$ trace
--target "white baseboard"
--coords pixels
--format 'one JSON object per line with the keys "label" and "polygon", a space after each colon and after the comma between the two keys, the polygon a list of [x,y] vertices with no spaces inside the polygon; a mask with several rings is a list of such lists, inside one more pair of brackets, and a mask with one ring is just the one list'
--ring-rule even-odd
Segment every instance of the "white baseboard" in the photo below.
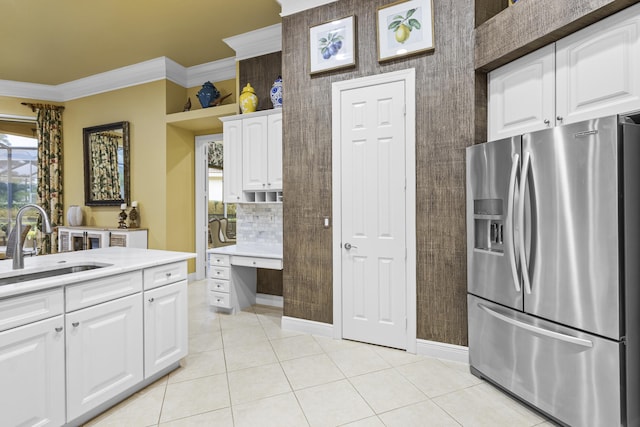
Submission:
{"label": "white baseboard", "polygon": [[417,341],[417,354],[448,360],[465,363],[469,363],[468,347],[445,343],[419,339]]}
{"label": "white baseboard", "polygon": [[281,326],[283,330],[287,330],[305,333],[332,338],[333,338],[333,325],[304,319],[283,316],[281,322]]}
{"label": "white baseboard", "polygon": [[283,296],[272,295],[268,294],[258,293],[256,295],[256,304],[269,306],[283,308]]}

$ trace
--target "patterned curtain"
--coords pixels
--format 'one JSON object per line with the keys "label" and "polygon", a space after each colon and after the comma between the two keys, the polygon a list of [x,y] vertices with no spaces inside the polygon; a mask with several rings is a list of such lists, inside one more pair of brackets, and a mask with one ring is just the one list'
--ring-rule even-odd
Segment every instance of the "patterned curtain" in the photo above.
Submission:
{"label": "patterned curtain", "polygon": [[[40,250],[41,255],[57,252],[57,226],[63,224],[63,191],[62,160],[63,156],[62,139],[62,112],[65,107],[49,105],[30,105],[37,114],[38,162],[38,203],[48,215],[54,230],[51,235],[43,235],[42,246]],[[42,230],[41,224],[37,227]]]}
{"label": "patterned curtain", "polygon": [[214,142],[209,142],[208,153],[208,166],[212,168],[223,169],[223,143],[220,141],[216,141]]}
{"label": "patterned curtain", "polygon": [[121,190],[118,166],[118,149],[122,136],[107,132],[90,134],[91,169],[93,177],[91,189],[92,200],[116,200],[121,198]]}

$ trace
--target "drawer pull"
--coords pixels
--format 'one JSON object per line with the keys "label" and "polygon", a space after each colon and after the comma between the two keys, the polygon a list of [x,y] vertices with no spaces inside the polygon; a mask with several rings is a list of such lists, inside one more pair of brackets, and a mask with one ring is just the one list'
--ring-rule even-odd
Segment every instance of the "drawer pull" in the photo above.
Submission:
{"label": "drawer pull", "polygon": [[148,302],[152,303],[153,301],[154,303],[154,298],[153,297],[149,299]]}
{"label": "drawer pull", "polygon": [[216,298],[216,302],[220,303],[222,300],[218,298],[217,300]]}
{"label": "drawer pull", "polygon": [[59,333],[60,332],[63,330],[63,327],[57,327],[56,326],[55,331]]}
{"label": "drawer pull", "polygon": [[256,263],[257,262],[253,261],[253,265],[256,265]]}
{"label": "drawer pull", "polygon": [[170,278],[172,273],[170,272],[168,273],[166,273],[166,277],[169,278]]}
{"label": "drawer pull", "polygon": [[72,325],[73,327],[77,327],[79,326],[79,322],[73,322]]}

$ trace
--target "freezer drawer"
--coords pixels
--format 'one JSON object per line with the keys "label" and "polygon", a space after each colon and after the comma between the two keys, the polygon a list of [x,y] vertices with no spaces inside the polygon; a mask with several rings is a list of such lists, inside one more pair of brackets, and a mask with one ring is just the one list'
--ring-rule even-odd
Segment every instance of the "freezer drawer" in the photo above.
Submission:
{"label": "freezer drawer", "polygon": [[483,376],[560,421],[572,426],[613,426],[624,425],[622,402],[623,390],[622,364],[624,347],[619,343],[556,325],[470,295],[468,299],[469,323],[469,356],[471,366]]}

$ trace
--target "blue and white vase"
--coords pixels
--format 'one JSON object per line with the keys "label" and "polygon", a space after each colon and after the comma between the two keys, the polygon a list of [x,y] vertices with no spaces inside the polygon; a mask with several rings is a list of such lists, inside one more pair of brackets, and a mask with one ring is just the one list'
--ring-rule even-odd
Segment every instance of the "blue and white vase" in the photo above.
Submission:
{"label": "blue and white vase", "polygon": [[208,81],[203,84],[202,88],[198,91],[197,96],[202,108],[207,108],[210,106],[211,102],[216,100],[220,95],[220,93],[211,82]]}
{"label": "blue and white vase", "polygon": [[282,79],[280,75],[274,82],[271,89],[270,95],[272,103],[274,108],[282,108],[282,95],[283,91],[282,84]]}

